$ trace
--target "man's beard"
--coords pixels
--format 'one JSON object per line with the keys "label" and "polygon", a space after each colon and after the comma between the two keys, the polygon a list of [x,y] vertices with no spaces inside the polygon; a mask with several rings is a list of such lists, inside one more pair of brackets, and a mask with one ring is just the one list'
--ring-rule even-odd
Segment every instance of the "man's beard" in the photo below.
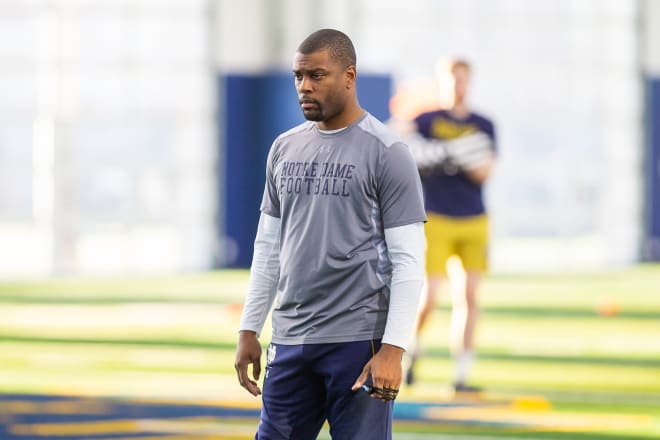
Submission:
{"label": "man's beard", "polygon": [[321,109],[312,109],[314,110],[309,110],[307,111],[303,110],[303,114],[306,119],[310,121],[318,122],[323,120],[323,113]]}
{"label": "man's beard", "polygon": [[314,101],[316,106],[312,108],[307,110],[303,110],[303,114],[306,119],[310,121],[318,122],[322,121],[326,121],[336,116],[344,111],[345,106],[344,103],[340,104],[332,100],[328,100],[322,105],[319,101]]}
{"label": "man's beard", "polygon": [[308,120],[316,122],[324,120],[324,114],[323,109],[321,105],[318,101],[313,101],[316,105],[315,107],[307,110],[302,109],[304,117]]}

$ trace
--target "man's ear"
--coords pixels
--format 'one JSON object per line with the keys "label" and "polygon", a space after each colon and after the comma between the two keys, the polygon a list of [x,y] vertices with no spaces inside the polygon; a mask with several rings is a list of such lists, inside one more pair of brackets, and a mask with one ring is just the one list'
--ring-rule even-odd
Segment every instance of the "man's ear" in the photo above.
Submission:
{"label": "man's ear", "polygon": [[355,85],[357,74],[356,67],[351,65],[346,68],[345,72],[346,84],[346,88],[349,89],[353,88]]}

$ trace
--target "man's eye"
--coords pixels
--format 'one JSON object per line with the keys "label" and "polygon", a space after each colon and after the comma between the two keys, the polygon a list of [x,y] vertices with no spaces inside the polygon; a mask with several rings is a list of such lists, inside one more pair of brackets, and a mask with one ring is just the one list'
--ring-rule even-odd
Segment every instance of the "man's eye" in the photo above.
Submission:
{"label": "man's eye", "polygon": [[318,80],[319,79],[323,77],[323,74],[321,73],[315,73],[311,76],[313,76],[313,78]]}

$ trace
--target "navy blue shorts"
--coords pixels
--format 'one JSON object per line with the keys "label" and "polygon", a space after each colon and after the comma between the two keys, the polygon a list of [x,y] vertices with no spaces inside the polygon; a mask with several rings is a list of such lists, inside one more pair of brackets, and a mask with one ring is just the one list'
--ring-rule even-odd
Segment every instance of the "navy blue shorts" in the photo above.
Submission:
{"label": "navy blue shorts", "polygon": [[268,347],[266,371],[263,386],[261,418],[255,440],[315,440],[325,421],[329,424],[331,437],[336,440],[391,440],[391,434],[393,402],[386,402],[372,398],[363,390],[351,391],[352,386],[365,365],[380,347],[380,340],[340,343],[290,345],[272,344]]}

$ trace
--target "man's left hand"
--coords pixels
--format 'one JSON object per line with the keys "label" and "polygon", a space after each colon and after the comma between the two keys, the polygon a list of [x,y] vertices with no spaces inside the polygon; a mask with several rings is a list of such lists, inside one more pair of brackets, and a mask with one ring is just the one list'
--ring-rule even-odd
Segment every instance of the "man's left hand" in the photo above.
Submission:
{"label": "man's left hand", "polygon": [[394,400],[398,392],[402,379],[402,367],[401,363],[403,352],[403,348],[388,344],[382,344],[380,349],[364,367],[360,375],[352,387],[353,392],[362,387],[371,375],[373,385],[370,394],[373,398],[378,398],[384,401]]}

